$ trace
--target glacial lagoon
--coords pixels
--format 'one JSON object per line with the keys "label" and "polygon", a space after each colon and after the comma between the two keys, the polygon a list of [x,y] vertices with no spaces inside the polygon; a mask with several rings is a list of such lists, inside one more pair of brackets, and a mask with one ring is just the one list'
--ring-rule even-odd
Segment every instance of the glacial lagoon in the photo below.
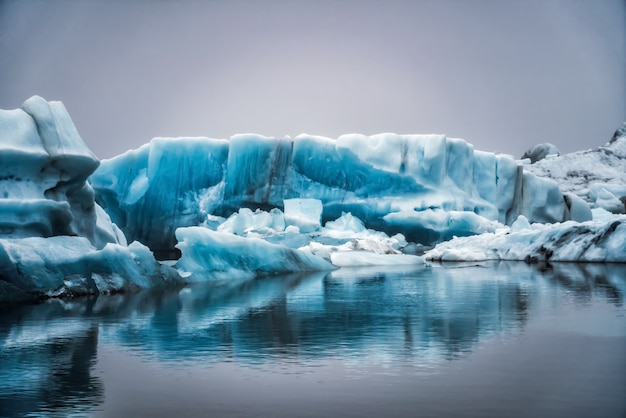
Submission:
{"label": "glacial lagoon", "polygon": [[249,280],[213,280],[185,288],[148,290],[132,294],[49,301],[0,313],[0,417],[36,416],[151,417],[319,417],[323,416],[386,417],[406,416],[433,417],[622,417],[626,415],[626,266],[615,264],[559,264],[544,266],[502,262],[494,263],[348,269],[305,275],[276,276]]}

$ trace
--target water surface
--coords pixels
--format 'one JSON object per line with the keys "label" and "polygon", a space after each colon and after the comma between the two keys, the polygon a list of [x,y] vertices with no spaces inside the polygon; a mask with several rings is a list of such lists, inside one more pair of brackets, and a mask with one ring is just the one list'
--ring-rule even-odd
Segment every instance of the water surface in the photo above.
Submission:
{"label": "water surface", "polygon": [[243,281],[216,281],[187,288],[64,301],[54,300],[0,314],[0,416],[85,416],[104,417],[307,416],[590,417],[626,417],[626,266],[563,264],[541,268],[518,263],[483,265],[451,265],[409,269],[343,269],[329,273],[275,277]]}

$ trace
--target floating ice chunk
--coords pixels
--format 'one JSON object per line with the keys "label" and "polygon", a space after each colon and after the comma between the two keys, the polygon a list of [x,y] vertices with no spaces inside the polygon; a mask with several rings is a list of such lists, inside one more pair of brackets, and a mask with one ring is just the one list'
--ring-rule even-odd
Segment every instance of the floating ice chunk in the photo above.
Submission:
{"label": "floating ice chunk", "polygon": [[[174,270],[158,264],[148,248],[137,242],[128,246],[125,235],[111,220],[109,215],[95,202],[94,192],[86,178],[99,166],[99,161],[84,144],[63,104],[59,102],[48,102],[37,95],[27,100],[19,110],[0,111],[0,285],[5,288],[16,289],[22,292],[20,298],[51,296],[70,296],[149,287],[168,281],[176,281],[180,279]],[[142,201],[148,187],[145,167],[133,180],[126,196],[129,202]],[[109,184],[115,184],[120,178],[108,178]],[[0,300],[6,297],[0,293]]]}
{"label": "floating ice chunk", "polygon": [[311,241],[305,246],[299,247],[298,250],[314,255],[330,262],[330,254],[335,251],[337,251],[337,246],[324,244],[315,241]]}
{"label": "floating ice chunk", "polygon": [[72,295],[116,291],[126,289],[146,288],[169,282],[175,283],[180,279],[175,271],[156,262],[150,250],[136,241],[128,247],[110,243],[98,251],[86,238],[71,236],[57,236],[48,238],[34,237],[15,239],[0,239],[0,274],[4,280],[25,291],[51,295]]}
{"label": "floating ice chunk", "polygon": [[258,209],[254,212],[247,208],[241,208],[238,213],[233,214],[223,223],[217,227],[217,231],[230,233],[242,236],[246,236],[250,233],[271,233],[282,232],[285,228],[285,222],[284,217],[281,211],[277,209],[273,209],[269,212],[262,211]]}
{"label": "floating ice chunk", "polygon": [[315,231],[321,227],[321,217],[323,208],[321,200],[315,199],[286,199],[284,202],[284,211],[285,223],[288,225],[296,225],[303,233]]}
{"label": "floating ice chunk", "polygon": [[395,247],[399,246],[397,241],[388,237],[382,237],[375,234],[371,234],[362,238],[354,239],[342,245],[336,247],[337,251],[363,251],[378,254],[399,254],[400,252]]}
{"label": "floating ice chunk", "polygon": [[182,252],[182,256],[176,265],[181,271],[195,273],[187,279],[193,281],[203,281],[209,278],[208,273],[222,273],[235,276],[254,276],[258,274],[278,274],[290,272],[328,270],[333,269],[331,264],[316,256],[280,245],[270,243],[258,238],[245,238],[229,233],[213,231],[202,227],[187,227],[177,229],[176,236],[179,242],[177,246]]}
{"label": "floating ice chunk", "polygon": [[400,233],[398,233],[389,238],[392,245],[395,250],[398,250],[407,246],[409,244],[408,243],[404,235]]}
{"label": "floating ice chunk", "polygon": [[333,221],[326,222],[323,231],[323,235],[335,238],[350,238],[355,236],[355,234],[360,234],[366,231],[366,227],[361,220],[350,213],[343,213],[342,216]]}
{"label": "floating ice chunk", "polygon": [[107,293],[118,292],[124,289],[124,286],[128,283],[125,279],[116,273],[106,275],[95,273],[93,272],[91,276],[99,293]]}
{"label": "floating ice chunk", "polygon": [[330,254],[331,262],[335,265],[341,267],[353,267],[393,265],[406,265],[423,264],[424,262],[423,257],[400,254],[377,254],[367,251],[343,251],[341,252],[334,252]]}
{"label": "floating ice chunk", "polygon": [[277,208],[272,208],[269,213],[271,217],[272,221],[271,220],[270,228],[275,231],[280,232],[284,231],[286,227],[285,217],[283,212]]}

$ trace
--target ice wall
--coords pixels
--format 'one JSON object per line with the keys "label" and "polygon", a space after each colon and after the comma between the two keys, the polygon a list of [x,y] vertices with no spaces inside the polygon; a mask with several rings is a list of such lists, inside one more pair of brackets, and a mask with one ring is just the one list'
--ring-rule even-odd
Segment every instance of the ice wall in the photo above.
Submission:
{"label": "ice wall", "polygon": [[90,179],[98,200],[131,240],[139,240],[158,252],[172,252],[176,243],[174,232],[178,227],[198,225],[209,215],[228,216],[242,207],[269,209],[275,207],[283,209],[283,200],[295,198],[314,198],[323,202],[322,221],[339,218],[343,212],[350,212],[362,219],[368,227],[391,233],[402,232],[409,240],[422,243],[433,243],[458,235],[468,235],[483,232],[488,221],[512,223],[521,213],[534,222],[554,222],[569,219],[569,212],[557,184],[525,173],[512,157],[477,151],[466,141],[439,135],[410,135],[382,134],[371,136],[352,134],[333,139],[308,135],[279,139],[250,134],[232,136],[229,141],[205,138],[157,138],[141,148],[104,161]]}

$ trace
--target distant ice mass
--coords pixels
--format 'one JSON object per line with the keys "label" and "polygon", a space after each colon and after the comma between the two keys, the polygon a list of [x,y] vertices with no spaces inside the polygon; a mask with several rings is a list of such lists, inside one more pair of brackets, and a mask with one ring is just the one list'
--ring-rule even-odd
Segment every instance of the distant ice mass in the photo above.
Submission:
{"label": "distant ice mass", "polygon": [[522,155],[522,159],[530,159],[531,164],[549,157],[560,156],[560,151],[556,145],[549,143],[542,143],[535,146],[528,150]]}
{"label": "distant ice mass", "polygon": [[545,159],[531,165],[524,165],[524,171],[538,176],[556,181],[563,192],[578,196],[590,204],[592,208],[600,207],[615,213],[625,213],[624,201],[626,197],[626,124],[617,130],[610,142],[595,149],[585,150],[563,155],[550,159]]}
{"label": "distant ice mass", "polygon": [[626,137],[626,122],[624,122],[622,126],[616,130],[613,136],[609,142],[609,144],[610,144],[624,137]]}

